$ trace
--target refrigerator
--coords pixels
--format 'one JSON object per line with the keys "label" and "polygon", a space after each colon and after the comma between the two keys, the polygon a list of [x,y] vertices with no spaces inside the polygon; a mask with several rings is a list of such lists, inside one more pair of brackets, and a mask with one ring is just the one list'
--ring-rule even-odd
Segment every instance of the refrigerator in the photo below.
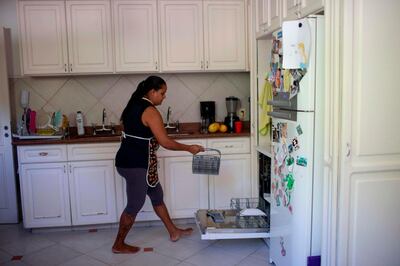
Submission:
{"label": "refrigerator", "polygon": [[[270,247],[270,260],[278,266],[313,265],[320,265],[322,220],[323,161],[324,97],[324,20],[323,16],[312,16],[301,21],[298,25],[307,25],[309,29],[309,40],[308,61],[303,69],[285,69],[285,55],[281,48],[285,46],[284,30],[279,30],[273,34],[272,53],[276,52],[279,55],[272,55],[270,65],[279,64],[281,82],[273,85],[273,98],[268,102],[273,108],[268,114],[272,119],[272,149],[271,172]],[[289,84],[285,79],[284,75],[290,75]],[[274,57],[282,62],[274,61]],[[271,80],[277,83],[273,76]],[[285,81],[287,85],[282,85]]]}

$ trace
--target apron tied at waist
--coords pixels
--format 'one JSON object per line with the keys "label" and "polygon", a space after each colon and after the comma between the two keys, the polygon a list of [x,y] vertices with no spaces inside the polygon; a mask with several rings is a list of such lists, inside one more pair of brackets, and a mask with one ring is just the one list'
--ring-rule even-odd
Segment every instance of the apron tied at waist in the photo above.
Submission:
{"label": "apron tied at waist", "polygon": [[157,141],[154,137],[148,138],[141,137],[127,134],[126,133],[122,131],[122,133],[121,137],[126,139],[128,137],[146,141],[148,142],[148,164],[146,176],[146,180],[149,187],[155,187],[159,182],[157,167],[157,159],[156,152],[159,147],[159,145]]}

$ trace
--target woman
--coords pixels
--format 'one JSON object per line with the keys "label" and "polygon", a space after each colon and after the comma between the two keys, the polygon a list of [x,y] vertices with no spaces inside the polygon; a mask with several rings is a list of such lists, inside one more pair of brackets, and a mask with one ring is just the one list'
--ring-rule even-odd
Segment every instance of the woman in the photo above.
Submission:
{"label": "woman", "polygon": [[162,78],[155,76],[150,76],[139,84],[121,115],[121,120],[124,127],[122,142],[116,156],[116,165],[118,173],[125,178],[127,187],[127,205],[120,218],[119,231],[112,249],[113,253],[135,253],[139,251],[140,247],[130,246],[124,242],[127,235],[135,220],[137,214],[140,210],[145,202],[146,194],[150,197],[153,207],[156,213],[161,219],[169,233],[171,241],[177,241],[182,235],[190,235],[192,232],[192,228],[180,229],[175,226],[171,220],[167,209],[163,201],[163,191],[158,179],[157,170],[157,162],[156,151],[158,147],[158,143],[167,149],[174,150],[183,150],[195,154],[205,149],[199,145],[187,145],[179,143],[169,138],[165,129],[161,115],[155,106],[160,105],[166,96],[167,87],[165,82]]}

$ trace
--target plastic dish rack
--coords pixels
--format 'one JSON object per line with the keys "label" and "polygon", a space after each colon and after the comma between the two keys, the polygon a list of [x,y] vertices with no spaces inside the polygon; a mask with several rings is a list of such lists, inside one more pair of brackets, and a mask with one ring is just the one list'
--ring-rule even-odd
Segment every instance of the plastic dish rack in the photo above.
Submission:
{"label": "plastic dish rack", "polygon": [[221,153],[219,150],[210,148],[206,148],[205,153],[193,155],[192,168],[192,172],[193,174],[197,174],[218,175],[219,173],[220,165]]}

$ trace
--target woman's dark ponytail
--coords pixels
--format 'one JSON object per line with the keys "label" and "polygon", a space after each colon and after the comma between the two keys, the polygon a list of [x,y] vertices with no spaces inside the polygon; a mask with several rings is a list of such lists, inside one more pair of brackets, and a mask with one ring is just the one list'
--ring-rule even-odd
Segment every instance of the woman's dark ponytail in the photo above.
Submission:
{"label": "woman's dark ponytail", "polygon": [[157,91],[161,89],[162,85],[165,85],[166,83],[161,77],[155,76],[150,76],[145,80],[141,81],[132,95],[121,115],[120,120],[121,120],[123,124],[125,120],[129,110],[134,106],[134,102],[140,99],[146,95],[151,89],[153,89]]}

